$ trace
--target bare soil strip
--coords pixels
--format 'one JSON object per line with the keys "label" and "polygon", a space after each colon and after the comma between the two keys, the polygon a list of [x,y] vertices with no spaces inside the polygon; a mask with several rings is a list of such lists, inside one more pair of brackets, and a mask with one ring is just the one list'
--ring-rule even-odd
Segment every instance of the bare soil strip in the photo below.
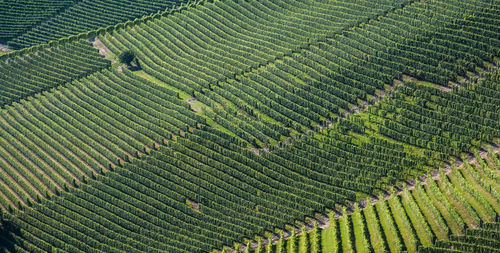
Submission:
{"label": "bare soil strip", "polygon": [[3,52],[11,52],[12,50],[8,48],[8,46],[4,44],[0,44],[0,51]]}
{"label": "bare soil strip", "polygon": [[94,48],[98,49],[99,50],[99,54],[103,55],[106,58],[110,57],[111,53],[112,54],[111,50],[108,49],[102,42],[99,38],[100,37],[97,37],[93,39],[92,43]]}

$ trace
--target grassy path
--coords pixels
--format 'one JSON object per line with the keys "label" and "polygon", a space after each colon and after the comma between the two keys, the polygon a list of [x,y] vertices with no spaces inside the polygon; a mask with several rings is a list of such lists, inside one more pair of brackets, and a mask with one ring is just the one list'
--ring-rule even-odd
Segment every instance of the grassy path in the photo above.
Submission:
{"label": "grassy path", "polygon": [[392,196],[394,197],[389,198],[387,202],[388,202],[392,215],[402,238],[403,238],[404,244],[408,252],[417,252],[417,240],[414,231],[410,222],[397,196]]}
{"label": "grassy path", "polygon": [[432,205],[430,200],[423,191],[422,186],[418,185],[416,190],[412,191],[412,194],[414,199],[425,218],[437,239],[442,240],[448,240],[447,232],[448,234],[448,228],[440,215],[438,210]]}
{"label": "grassy path", "polygon": [[386,250],[378,218],[377,218],[373,205],[370,204],[372,203],[368,203],[367,207],[363,210],[363,213],[366,221],[368,232],[369,230],[369,241],[371,242],[371,246],[374,252],[377,253],[382,253],[386,251]]}

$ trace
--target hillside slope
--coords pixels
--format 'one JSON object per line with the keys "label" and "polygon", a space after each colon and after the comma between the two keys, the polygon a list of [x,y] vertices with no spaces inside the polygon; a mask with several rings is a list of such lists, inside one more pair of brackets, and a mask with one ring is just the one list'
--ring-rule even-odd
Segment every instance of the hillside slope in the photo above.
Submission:
{"label": "hillside slope", "polygon": [[[384,195],[387,188],[403,184],[454,159],[498,141],[500,134],[500,7],[498,0],[363,0],[359,1],[343,0],[220,0],[199,2],[147,18],[7,54],[1,57],[0,116],[0,208],[3,214],[0,241],[3,251],[28,252],[207,252],[260,236],[266,236],[309,221],[314,217],[339,210],[367,197]],[[409,182],[401,194],[375,204],[377,210],[355,209],[353,214],[334,221],[339,230],[323,230],[331,248],[343,248],[342,252],[380,250],[403,251],[468,249],[473,233],[480,233],[485,244],[496,233],[468,231],[496,221],[500,211],[497,189],[497,155],[449,170],[419,186]],[[138,3],[124,2],[124,10],[103,2],[80,1],[84,9],[100,3],[112,9],[101,20],[111,22],[148,9]],[[61,37],[67,29],[87,27],[78,8],[66,8],[77,12],[49,23],[68,22],[61,31]],[[42,37],[18,39],[20,43],[37,43],[56,34],[45,28]],[[297,243],[279,242],[291,253],[304,248],[305,236]],[[130,51],[135,57],[130,66],[117,61],[121,53]]]}
{"label": "hillside slope", "polygon": [[79,0],[60,0],[56,1],[52,0],[39,0],[35,1],[31,0],[25,0],[21,1],[15,0],[5,0],[0,2],[0,42],[4,42],[17,36],[34,26],[38,24],[77,2]]}
{"label": "hillside slope", "polygon": [[395,252],[497,252],[500,244],[498,216],[500,196],[499,155],[490,147],[490,152],[470,157],[463,163],[444,170],[440,169],[417,179],[401,188],[393,188],[390,195],[380,195],[376,198],[372,198],[373,204],[369,199],[361,206],[356,205],[348,211],[345,207],[339,218],[334,212],[330,213],[329,225],[323,229],[318,229],[318,224],[308,228],[287,231],[287,240],[283,235],[270,244],[271,238],[266,238],[257,243],[245,243],[238,250],[252,248],[252,252],[281,252],[285,249],[295,248],[295,252],[303,253],[310,252]]}
{"label": "hillside slope", "polygon": [[[15,49],[33,46],[55,40],[60,38],[78,34],[124,22],[169,9],[188,1],[178,0],[170,0],[166,1],[152,0],[124,0],[120,1],[114,0],[78,0],[68,7],[59,12],[52,15],[45,15],[47,17],[30,29],[9,40],[7,44]],[[19,15],[16,10],[12,10],[14,16]],[[13,15],[5,15],[8,17]]]}
{"label": "hillside slope", "polygon": [[[97,177],[97,180],[89,179],[66,192],[8,216],[11,228],[20,228],[19,232],[10,233],[12,246],[29,251],[50,250],[55,247],[74,252],[98,250],[131,252],[163,250],[171,252],[204,252],[227,245],[231,245],[233,241],[263,233],[326,210],[336,208],[335,204],[358,200],[356,193],[371,193],[378,184],[381,190],[385,186],[375,183],[385,176],[390,176],[388,184],[417,175],[420,166],[470,150],[470,143],[480,143],[498,136],[500,103],[496,102],[499,96],[500,74],[497,70],[478,83],[451,93],[421,85],[409,83],[399,88],[393,95],[380,102],[375,109],[359,113],[350,119],[341,121],[332,128],[309,136],[284,148],[259,155],[245,148],[237,141],[224,134],[209,128],[191,131],[175,138],[160,149]],[[409,137],[396,129],[391,132],[380,132],[388,123],[400,126],[398,122],[409,122],[416,114],[403,113],[404,109],[440,117],[431,118]],[[457,142],[457,149],[446,148],[453,145],[426,140],[426,128],[449,136],[449,142]],[[393,114],[399,113],[382,121],[361,120],[384,108],[388,110],[394,102]],[[483,201],[482,219],[490,221],[500,211],[494,202],[489,209]],[[417,247],[417,237],[403,239],[408,246]],[[459,129],[463,125],[475,126],[465,131],[452,134],[449,129]],[[468,108],[474,108],[475,114],[486,116],[479,122]],[[375,131],[369,139],[359,134]],[[430,145],[418,146],[424,140]],[[396,99],[407,103],[394,103]]]}

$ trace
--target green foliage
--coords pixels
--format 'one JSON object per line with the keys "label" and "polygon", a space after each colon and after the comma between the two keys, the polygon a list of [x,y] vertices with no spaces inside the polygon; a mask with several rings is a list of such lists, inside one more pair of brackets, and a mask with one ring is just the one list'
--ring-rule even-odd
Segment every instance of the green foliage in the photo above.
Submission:
{"label": "green foliage", "polygon": [[265,253],[272,253],[272,244],[271,237],[268,237],[268,243],[265,247]]}
{"label": "green foliage", "polygon": [[365,234],[364,219],[361,213],[361,211],[356,204],[354,211],[354,213],[350,216],[352,221],[352,225],[354,237],[355,248],[356,252],[370,252],[371,248],[368,242],[367,238]]}
{"label": "green foliage", "polygon": [[279,239],[276,245],[276,248],[275,253],[289,253],[286,250],[286,240],[284,239],[284,235],[283,231],[280,231],[279,235]]}
{"label": "green foliage", "polygon": [[[340,244],[343,251],[354,252],[371,251],[372,247],[374,252],[386,252],[386,246],[393,252],[401,252],[403,248],[413,252],[448,252],[449,249],[460,250],[467,252],[494,252],[499,245],[500,233],[500,222],[486,222],[497,215],[487,217],[481,226],[468,227],[462,231],[452,232],[445,239],[433,240],[433,234],[439,234],[441,230],[449,231],[448,224],[440,221],[442,216],[448,219],[446,212],[459,209],[468,202],[463,202],[458,205],[449,206],[449,210],[439,208],[443,203],[430,201],[433,195],[438,195],[445,201],[452,201],[455,197],[447,194],[451,191],[455,191],[463,186],[448,183],[453,180],[453,174],[444,174],[441,169],[439,178],[435,179],[429,178],[424,182],[425,186],[432,184],[446,184],[443,188],[437,187],[432,191],[425,191],[421,185],[411,189],[405,188],[399,193],[393,192],[387,200],[380,196],[378,202],[374,205],[370,203],[362,210],[355,207],[353,213],[339,218],[330,220],[330,226],[320,231],[315,228],[309,232],[310,251],[305,251],[301,248],[302,242],[302,233],[299,237],[299,252],[318,252],[314,248],[315,243],[318,239],[322,246],[322,252],[337,252]],[[472,187],[474,191],[483,192],[489,192],[490,185],[500,186],[499,182],[492,184],[486,184],[491,178],[486,174],[477,173],[475,177],[465,177],[464,182]],[[475,158],[478,165],[474,166],[462,166],[459,170],[463,174],[473,174],[479,170],[494,168],[478,155]],[[474,214],[475,210],[462,210],[461,215],[465,217]],[[313,239],[318,231],[322,234],[321,238]],[[499,154],[489,155],[492,162]],[[287,245],[296,239],[288,238]],[[425,215],[427,211],[432,212],[431,216]],[[339,225],[339,236],[335,229]],[[425,206],[420,202],[426,201]],[[432,226],[433,222],[439,226]],[[489,205],[494,206],[494,202]]]}
{"label": "green foliage", "polygon": [[132,61],[134,61],[136,56],[135,56],[133,52],[129,50],[128,50],[121,52],[118,57],[120,62],[127,65],[130,65]]}
{"label": "green foliage", "polygon": [[378,219],[374,205],[369,202],[363,211],[363,214],[365,218],[369,235],[367,235],[372,248],[374,252],[378,253],[385,252],[386,250],[385,242],[383,238],[383,233],[380,222],[378,222]]}
{"label": "green foliage", "polygon": [[166,10],[183,2],[185,0],[170,0],[166,1],[150,0],[142,0],[138,1],[126,0],[98,0],[90,2],[70,0],[58,1],[50,1],[46,0],[36,1],[18,1],[6,0],[0,11],[0,24],[2,24],[2,28],[0,28],[0,39],[9,39],[8,44],[15,48],[22,48],[41,44],[64,37],[85,33],[89,31],[105,27],[110,27],[109,31],[113,30],[115,24],[136,19],[148,14]]}
{"label": "green foliage", "polygon": [[337,252],[339,248],[338,236],[337,233],[338,233],[337,226],[337,220],[332,217],[334,217],[334,213],[332,211],[329,215],[330,219],[329,226],[321,231],[321,251],[319,252]]}
{"label": "green foliage", "polygon": [[[0,87],[0,107],[31,95],[36,94],[78,79],[109,66],[110,62],[104,59],[90,43],[83,41],[76,41],[70,44],[59,45],[56,53],[50,48],[42,49],[38,49],[32,53],[33,48],[24,49],[25,52],[16,56],[10,54],[6,61],[0,62],[0,73],[3,77]],[[56,46],[58,42],[51,42],[50,46]]]}
{"label": "green foliage", "polygon": [[339,223],[339,228],[342,252],[353,252],[354,249],[351,234],[351,222],[347,213],[346,209],[344,208],[342,212],[344,214],[338,219]]}
{"label": "green foliage", "polygon": [[295,253],[297,249],[297,238],[295,234],[295,230],[293,229],[292,228],[290,237],[286,240],[286,253]]}
{"label": "green foliage", "polygon": [[308,235],[305,227],[302,227],[301,229],[301,233],[298,238],[299,239],[298,242],[297,252],[300,253],[309,253]]}
{"label": "green foliage", "polygon": [[321,231],[319,231],[318,224],[315,220],[313,229],[310,231],[308,236],[309,238],[309,249],[310,253],[319,253],[321,249]]}
{"label": "green foliage", "polygon": [[59,1],[45,0],[32,1],[24,0],[20,1],[8,0],[4,0],[0,9],[0,41],[2,41],[10,39],[20,35],[25,31],[33,26],[54,15],[58,12],[70,6],[76,2],[76,0],[63,0]]}
{"label": "green foliage", "polygon": [[[188,8],[176,14],[118,30],[110,20],[108,27],[100,31],[102,41],[112,52],[133,51],[141,60],[145,76],[151,76],[154,83],[125,68],[101,71],[54,89],[7,107],[0,112],[0,167],[6,173],[0,173],[0,204],[3,209],[24,208],[25,212],[12,214],[12,227],[23,229],[8,240],[26,251],[49,251],[54,248],[70,252],[156,252],[204,252],[234,244],[235,240],[281,227],[304,217],[371,194],[411,177],[500,135],[498,74],[484,77],[485,81],[448,92],[439,89],[471,67],[490,60],[497,49],[499,31],[492,22],[500,17],[496,9],[484,1],[273,1],[215,1]],[[413,231],[414,223],[424,216],[406,210],[417,206],[393,196],[388,202],[381,198],[374,211],[379,220],[366,218],[362,211],[330,222],[330,228],[321,231],[322,252],[335,252],[341,247],[347,251],[369,248],[371,237],[363,227],[365,222],[378,222],[390,251],[417,250],[420,245],[419,235],[430,234],[423,224]],[[453,235],[463,233],[465,225],[481,220],[492,221],[497,214],[494,198],[499,195],[488,188],[495,184],[475,179],[482,174],[450,173],[449,182],[426,186],[424,192]],[[38,72],[20,80],[26,90],[51,82],[62,65],[73,65],[76,58],[61,52],[55,60],[40,61]],[[429,86],[409,81],[392,91],[390,97],[365,111],[357,112],[378,93],[404,74],[435,83]],[[192,96],[207,109],[196,114],[186,100],[185,95]],[[277,251],[296,250],[296,238],[288,243],[281,239]],[[33,201],[44,197],[45,192],[58,193],[49,201],[39,205]],[[68,186],[83,177],[93,177],[75,189]],[[12,54],[40,53],[39,49],[30,48]],[[66,37],[59,46],[78,45]],[[39,82],[27,82],[38,74],[44,79]],[[156,147],[147,154],[142,154],[146,147]],[[320,130],[332,123],[332,128]]]}

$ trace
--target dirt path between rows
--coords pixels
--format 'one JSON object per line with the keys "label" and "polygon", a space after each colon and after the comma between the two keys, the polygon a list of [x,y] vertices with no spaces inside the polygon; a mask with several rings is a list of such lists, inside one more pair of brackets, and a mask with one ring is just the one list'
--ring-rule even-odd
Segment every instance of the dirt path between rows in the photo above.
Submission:
{"label": "dirt path between rows", "polygon": [[463,87],[466,83],[473,82],[474,82],[479,78],[486,72],[490,72],[495,69],[497,69],[500,62],[489,62],[486,67],[482,68],[477,72],[469,72],[464,76],[462,76],[458,77],[456,81],[449,81],[449,85],[451,86],[458,87]]}
{"label": "dirt path between rows", "polygon": [[111,50],[108,49],[101,40],[97,37],[92,40],[91,41],[93,45],[93,47],[99,50],[99,54],[100,54],[106,57],[107,59],[112,54]]}
{"label": "dirt path between rows", "polygon": [[4,44],[0,44],[0,51],[3,52],[11,52],[12,50],[8,48],[8,46]]}
{"label": "dirt path between rows", "polygon": [[[10,192],[11,195],[15,196],[17,200],[22,201],[22,199],[7,185],[4,181],[0,179],[0,184],[2,184],[5,189]],[[13,209],[16,208],[17,205],[9,198],[5,198],[7,197],[4,198]],[[7,212],[9,211],[7,207],[1,206],[0,206],[3,211]],[[19,202],[22,203],[24,202]]]}
{"label": "dirt path between rows", "polygon": [[[467,159],[468,163],[474,166],[479,166],[479,164],[475,156],[471,154],[470,153],[467,157]],[[488,153],[489,152],[483,148],[478,151],[478,152],[482,159],[487,159]],[[455,159],[457,160],[453,161],[456,167],[461,168],[464,166],[464,162],[460,159]],[[492,143],[492,153],[497,154],[500,150],[497,143]],[[445,174],[449,174],[451,171],[451,166],[448,165],[443,168]]]}
{"label": "dirt path between rows", "polygon": [[[75,145],[76,148],[89,158],[91,159],[99,165],[100,165],[102,169],[106,170],[106,166],[97,161],[91,156],[82,150],[80,147],[76,146]],[[29,115],[30,112],[23,106],[18,108],[20,110],[19,115],[24,119],[23,113]],[[74,143],[72,141],[68,140],[68,138],[60,133],[53,131],[60,137],[58,138],[63,138],[66,142],[70,143]],[[90,145],[86,146],[91,150],[97,154],[101,154],[96,150]],[[111,161],[104,156],[103,156],[108,163],[114,165]],[[55,141],[53,137],[51,135],[47,134],[48,137]],[[73,153],[70,149],[69,152]]]}
{"label": "dirt path between rows", "polygon": [[[19,177],[24,183],[30,187],[34,188],[28,180],[14,168],[12,164],[11,164],[6,160],[2,157],[0,157],[0,160],[10,168],[10,170],[14,171],[17,177]],[[2,174],[6,176],[13,184],[29,198],[32,200],[34,200],[22,186],[8,173],[2,168]],[[14,194],[19,200],[23,205],[26,204],[24,200],[18,195]],[[30,174],[24,165],[21,165],[25,171],[29,174]],[[3,152],[7,152],[2,148],[4,147],[0,147],[0,148]],[[12,207],[17,208],[16,204]],[[9,189],[13,191],[14,190],[9,187]],[[29,175],[32,176],[34,175]]]}
{"label": "dirt path between rows", "polygon": [[[48,147],[58,155],[60,156],[60,158],[74,167],[78,170],[80,174],[84,174],[74,163],[70,161],[62,154],[56,149],[41,139],[40,138],[39,136],[35,135],[38,140],[35,140],[27,139],[35,148],[39,150],[47,157],[53,162],[55,163],[61,168],[69,174],[72,178],[78,182],[80,182],[79,177],[72,172],[67,169],[66,168],[63,164],[61,164],[59,160],[55,158],[56,157],[40,146],[40,144],[41,144]],[[19,124],[16,119],[9,114],[7,112],[6,116],[13,122],[15,122]],[[13,127],[6,119],[5,122],[8,126]],[[33,152],[33,153],[36,157],[40,159],[40,158],[37,154]],[[27,147],[29,150],[32,150]]]}
{"label": "dirt path between rows", "polygon": [[[21,147],[27,150],[31,151],[32,155],[38,160],[42,163],[48,168],[52,169],[53,173],[57,174],[55,175],[60,175],[58,172],[43,159],[37,154],[22,142],[17,142]],[[42,152],[50,159],[55,163],[62,168],[64,168],[65,167],[61,164],[51,156],[48,154],[35,143],[27,138],[27,137],[22,136],[32,144],[39,150]],[[19,151],[19,153],[27,160],[36,167],[36,169],[44,174],[45,174],[45,171],[44,171],[23,153]],[[3,118],[0,118],[8,127],[15,129],[12,125]],[[61,179],[64,180],[66,184],[70,185],[68,181],[63,177],[61,175]],[[70,174],[70,176],[74,177],[74,175]],[[36,192],[37,191],[39,190],[35,188]],[[47,186],[46,186],[46,188],[51,188]],[[50,181],[50,177],[46,176],[48,177]],[[51,182],[53,182],[52,179]]]}

